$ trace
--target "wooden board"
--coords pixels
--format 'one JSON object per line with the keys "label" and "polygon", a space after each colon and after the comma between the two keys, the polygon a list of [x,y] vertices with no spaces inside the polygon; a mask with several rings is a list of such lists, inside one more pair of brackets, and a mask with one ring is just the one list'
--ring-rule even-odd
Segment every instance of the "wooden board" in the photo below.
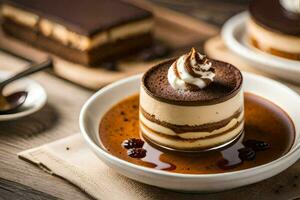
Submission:
{"label": "wooden board", "polygon": [[[131,75],[144,72],[147,68],[162,60],[156,60],[149,62],[144,62],[132,60],[124,60],[118,61],[118,71],[113,71],[107,70],[100,66],[93,68],[70,62],[54,55],[51,55],[46,52],[33,47],[13,38],[7,36],[0,32],[0,48],[4,49],[9,52],[11,52],[32,61],[37,62],[44,60],[47,56],[51,56],[54,60],[54,73],[63,78],[90,89],[97,89],[107,84]],[[153,12],[155,16],[155,24],[154,33],[155,39],[161,41],[171,48],[174,51],[182,48],[191,46],[196,43],[200,42],[217,33],[217,29],[213,26],[203,23],[179,13],[160,7],[146,1],[142,1],[130,0],[135,4]]]}

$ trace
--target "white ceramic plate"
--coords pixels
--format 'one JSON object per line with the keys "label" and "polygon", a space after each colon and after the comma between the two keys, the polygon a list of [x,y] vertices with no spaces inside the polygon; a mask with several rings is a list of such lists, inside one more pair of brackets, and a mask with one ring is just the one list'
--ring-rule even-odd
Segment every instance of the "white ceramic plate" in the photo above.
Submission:
{"label": "white ceramic plate", "polygon": [[140,83],[142,75],[133,76],[114,83],[102,89],[95,94],[86,102],[81,111],[79,121],[82,134],[87,144],[102,161],[119,173],[137,181],[163,188],[191,192],[209,192],[220,191],[238,187],[254,183],[266,179],[279,173],[287,168],[297,161],[300,156],[299,147],[300,113],[298,108],[300,98],[297,94],[287,87],[273,80],[256,75],[247,73],[243,73],[244,79],[244,90],[261,96],[273,102],[285,110],[294,122],[296,130],[296,138],[292,148],[287,154],[276,160],[271,162],[254,168],[233,172],[214,174],[199,175],[187,174],[180,174],[143,167],[122,160],[110,154],[101,147],[98,134],[99,122],[105,113],[114,105],[122,100],[126,97],[135,94],[139,92]]}
{"label": "white ceramic plate", "polygon": [[296,61],[275,56],[261,51],[253,47],[246,42],[246,22],[249,17],[249,15],[246,11],[233,17],[226,22],[223,27],[221,34],[224,41],[227,47],[233,52],[237,55],[242,58],[251,66],[258,69],[279,77],[283,79],[295,82],[300,83],[300,61]]}
{"label": "white ceramic plate", "polygon": [[[47,99],[47,95],[45,91],[42,86],[41,86],[36,82],[35,81],[24,78],[10,84],[6,87],[5,88],[5,92],[9,94],[10,93],[18,91],[27,91],[28,95],[25,102],[24,103],[20,108],[20,112],[15,113],[11,114],[0,115],[0,121],[3,121],[12,120],[26,116],[31,114],[41,109],[45,104]],[[3,80],[9,77],[10,72],[6,72],[0,71],[0,80]]]}

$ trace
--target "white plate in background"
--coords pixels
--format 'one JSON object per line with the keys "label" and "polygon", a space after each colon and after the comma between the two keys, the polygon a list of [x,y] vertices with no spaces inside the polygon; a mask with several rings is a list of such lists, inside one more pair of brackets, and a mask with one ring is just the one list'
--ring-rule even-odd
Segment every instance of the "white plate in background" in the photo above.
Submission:
{"label": "white plate in background", "polygon": [[[18,80],[11,83],[5,87],[5,92],[9,94],[12,93],[19,91],[27,91],[28,93],[27,97],[23,105],[18,109],[20,111],[15,113],[9,114],[0,115],[0,121],[4,121],[17,119],[34,113],[42,108],[45,104],[47,100],[47,95],[44,89],[41,85],[34,81],[26,78],[23,78]],[[0,81],[4,80],[10,76],[10,73],[6,71],[0,71]]]}
{"label": "white plate in background", "polygon": [[260,50],[253,47],[247,42],[246,37],[246,23],[249,17],[248,12],[243,12],[234,16],[225,23],[222,29],[221,35],[223,40],[228,48],[229,49],[249,64],[249,66],[253,67],[281,78],[293,82],[300,83],[300,61],[297,61],[280,57],[263,52]]}

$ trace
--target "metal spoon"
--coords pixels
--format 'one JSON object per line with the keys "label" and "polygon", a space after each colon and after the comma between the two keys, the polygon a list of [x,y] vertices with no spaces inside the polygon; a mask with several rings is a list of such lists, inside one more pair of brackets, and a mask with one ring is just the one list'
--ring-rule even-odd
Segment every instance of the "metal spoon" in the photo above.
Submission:
{"label": "metal spoon", "polygon": [[19,91],[6,96],[2,95],[4,87],[14,81],[24,77],[40,71],[52,66],[52,60],[53,59],[49,58],[47,60],[37,64],[34,64],[25,70],[7,79],[0,83],[0,115],[3,114],[8,114],[16,112],[16,111],[25,101],[28,95],[29,94],[25,91]]}

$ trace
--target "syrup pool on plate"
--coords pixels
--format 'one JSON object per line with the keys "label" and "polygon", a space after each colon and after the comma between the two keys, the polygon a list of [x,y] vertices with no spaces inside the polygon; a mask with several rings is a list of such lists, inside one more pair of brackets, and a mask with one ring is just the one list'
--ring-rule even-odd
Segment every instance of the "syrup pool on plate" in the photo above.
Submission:
{"label": "syrup pool on plate", "polygon": [[293,143],[295,135],[294,125],[288,115],[279,107],[266,99],[250,93],[245,93],[245,123],[244,134],[240,137],[231,145],[219,150],[200,153],[178,153],[156,148],[143,139],[140,134],[139,125],[139,94],[128,97],[114,106],[105,114],[100,123],[99,131],[101,143],[109,153],[121,159],[138,165],[176,173],[195,174],[202,174],[221,173],[240,170],[254,167],[268,163],[279,158],[286,153],[291,147]]}

